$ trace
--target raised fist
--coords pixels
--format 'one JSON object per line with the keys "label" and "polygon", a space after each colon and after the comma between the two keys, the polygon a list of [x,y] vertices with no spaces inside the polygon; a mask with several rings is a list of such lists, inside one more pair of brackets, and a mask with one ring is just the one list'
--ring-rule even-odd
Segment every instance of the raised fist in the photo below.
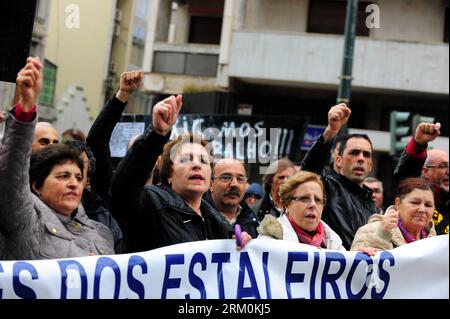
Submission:
{"label": "raised fist", "polygon": [[27,63],[24,68],[22,68],[18,74],[16,81],[17,86],[20,92],[20,102],[22,109],[26,112],[31,110],[36,104],[40,92],[42,87],[42,64],[39,58],[27,57]]}
{"label": "raised fist", "polygon": [[182,104],[182,98],[181,94],[176,97],[173,95],[159,102],[154,106],[152,114],[152,126],[153,128],[158,134],[166,136],[172,127],[176,123]]}
{"label": "raised fist", "polygon": [[424,145],[429,142],[434,140],[434,139],[440,135],[440,131],[441,125],[439,122],[435,124],[423,122],[418,125],[415,133],[414,138],[417,143],[421,145]]}

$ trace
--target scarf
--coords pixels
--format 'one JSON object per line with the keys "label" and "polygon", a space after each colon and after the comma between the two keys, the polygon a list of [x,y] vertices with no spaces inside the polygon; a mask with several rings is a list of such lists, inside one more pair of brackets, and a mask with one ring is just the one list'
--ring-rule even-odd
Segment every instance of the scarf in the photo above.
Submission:
{"label": "scarf", "polygon": [[319,223],[315,231],[314,235],[304,230],[299,226],[296,223],[289,215],[287,215],[288,219],[297,235],[299,242],[317,247],[321,247],[326,248],[325,239],[325,234],[324,229],[322,225],[322,223]]}
{"label": "scarf", "polygon": [[[406,242],[409,243],[416,241],[415,236],[414,238],[401,222],[402,221],[398,220],[398,226]],[[427,238],[427,234],[428,235],[424,227],[420,232],[420,239],[424,239]]]}

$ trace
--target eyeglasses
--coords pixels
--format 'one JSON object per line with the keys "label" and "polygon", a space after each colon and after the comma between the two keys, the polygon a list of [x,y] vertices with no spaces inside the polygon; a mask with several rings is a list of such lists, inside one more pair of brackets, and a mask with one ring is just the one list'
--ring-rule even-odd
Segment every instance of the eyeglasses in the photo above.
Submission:
{"label": "eyeglasses", "polygon": [[446,170],[449,169],[449,164],[447,163],[441,163],[437,165],[428,165],[425,167],[430,168],[437,168],[442,170]]}
{"label": "eyeglasses", "polygon": [[52,144],[56,144],[60,142],[57,140],[53,140],[46,138],[40,138],[38,141],[40,145],[45,146],[51,145]]}
{"label": "eyeglasses", "polygon": [[245,184],[247,181],[247,177],[243,176],[235,176],[224,174],[225,175],[221,175],[216,178],[215,178],[224,183],[230,183],[235,177],[239,184]]}
{"label": "eyeglasses", "polygon": [[300,202],[304,204],[309,204],[313,201],[318,205],[324,205],[325,203],[325,199],[317,197],[318,196],[308,196],[304,195],[302,196],[291,196],[291,200],[293,201]]}

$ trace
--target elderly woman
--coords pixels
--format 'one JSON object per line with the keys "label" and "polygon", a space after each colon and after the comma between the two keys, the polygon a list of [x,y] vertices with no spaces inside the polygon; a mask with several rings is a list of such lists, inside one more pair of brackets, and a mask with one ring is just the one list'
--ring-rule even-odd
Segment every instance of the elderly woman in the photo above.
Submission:
{"label": "elderly woman", "polygon": [[[271,238],[296,242],[310,245],[319,248],[346,251],[341,239],[321,218],[326,199],[324,189],[324,185],[320,176],[314,173],[306,171],[300,171],[288,179],[287,182],[280,187],[280,198],[285,210],[283,214],[277,219],[271,215],[266,216],[258,229],[259,234],[259,238],[267,239]],[[375,255],[377,249],[367,247],[363,247],[359,250],[371,256]]]}
{"label": "elderly woman", "polygon": [[[231,238],[232,228],[225,218],[202,198],[203,194],[210,188],[212,169],[212,159],[208,151],[207,142],[198,137],[191,134],[180,136],[163,146],[169,139],[171,127],[175,124],[182,102],[182,96],[172,96],[154,105],[152,117],[152,128],[138,138],[119,165],[113,177],[111,190],[113,206],[113,213],[121,219],[125,228],[126,238],[129,252],[148,250],[179,243],[211,239],[224,239]],[[159,174],[160,184],[145,186],[148,177],[160,154]],[[249,238],[244,234],[244,242]]]}
{"label": "elderly woman", "polygon": [[392,249],[405,244],[436,235],[432,218],[434,210],[434,199],[432,189],[429,183],[424,178],[406,178],[399,183],[395,203],[387,209],[384,215],[376,214],[371,216],[367,224],[359,228],[356,234],[352,245],[351,250],[356,250],[362,247],[371,247],[386,250]]}
{"label": "elderly woman", "polygon": [[324,190],[324,186],[320,176],[314,173],[305,171],[300,171],[288,179],[287,182],[280,187],[280,197],[281,201],[286,211],[277,219],[271,215],[266,215],[259,228],[258,227],[259,238],[273,238],[297,242],[314,246],[320,248],[324,248],[336,250],[347,250],[343,247],[341,238],[325,223],[321,219],[322,213],[326,200]]}
{"label": "elderly woman", "polygon": [[7,126],[0,152],[0,231],[4,236],[5,244],[3,255],[4,259],[38,259],[65,258],[114,253],[112,235],[110,230],[102,224],[89,220],[80,204],[83,187],[83,162],[69,146],[56,144],[45,148],[32,156],[30,165],[31,146],[36,119],[36,102],[42,83],[42,65],[38,58],[28,58],[27,65],[18,73],[17,84],[21,93],[21,102],[8,113]]}

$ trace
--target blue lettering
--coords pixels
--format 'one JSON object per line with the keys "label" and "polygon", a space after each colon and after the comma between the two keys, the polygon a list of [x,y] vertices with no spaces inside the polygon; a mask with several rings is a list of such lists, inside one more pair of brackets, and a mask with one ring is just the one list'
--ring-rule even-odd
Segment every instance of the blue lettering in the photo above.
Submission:
{"label": "blue lettering", "polygon": [[16,295],[21,298],[26,299],[37,299],[36,293],[32,289],[27,286],[23,285],[20,281],[19,275],[23,271],[27,271],[31,274],[31,278],[34,280],[38,279],[38,274],[36,268],[32,264],[25,262],[15,262],[13,265],[13,288]]}
{"label": "blue lettering", "polygon": [[180,288],[181,279],[179,278],[170,278],[170,270],[172,265],[180,265],[184,263],[184,255],[182,254],[175,254],[171,255],[166,255],[166,266],[163,284],[161,296],[162,300],[167,298],[167,290],[169,289],[173,289]]}
{"label": "blue lettering", "polygon": [[[260,296],[256,280],[249,256],[247,252],[240,253],[240,262],[238,282],[237,293],[237,299],[241,299],[245,297],[253,297],[260,300]],[[249,276],[250,283],[250,287],[243,287],[244,283],[245,275],[246,269]]]}
{"label": "blue lettering", "polygon": [[[286,275],[285,279],[286,283],[286,288],[288,299],[292,299],[292,295],[291,288],[292,283],[302,283],[304,280],[304,274],[302,273],[292,273],[293,263],[299,261],[307,261],[308,259],[308,253],[306,252],[289,252],[288,257],[286,269]],[[299,299],[303,299],[305,298],[301,298]]]}
{"label": "blue lettering", "polygon": [[311,275],[310,286],[310,299],[315,299],[315,289],[316,279],[318,268],[320,257],[319,252],[314,252],[314,258],[313,267]]}
{"label": "blue lettering", "polygon": [[206,257],[201,253],[196,253],[192,258],[189,269],[189,280],[190,284],[200,292],[201,297],[199,298],[203,299],[207,298],[205,286],[203,282],[200,277],[197,276],[194,272],[194,268],[197,263],[200,263],[202,272],[206,270]]}
{"label": "blue lettering", "polygon": [[[61,288],[60,299],[67,299],[67,291],[68,287],[67,286],[68,276],[67,269],[76,270],[80,276],[81,282],[81,299],[87,299],[87,290],[88,286],[87,281],[87,276],[85,271],[81,264],[77,261],[73,260],[57,260],[58,264],[60,268],[61,274]],[[74,286],[69,288],[75,288]]]}
{"label": "blue lettering", "polygon": [[145,259],[140,256],[134,255],[132,256],[131,256],[128,263],[127,276],[127,281],[129,288],[139,296],[139,299],[144,299],[145,295],[145,288],[143,284],[133,276],[133,269],[136,267],[140,267],[142,271],[140,272],[143,274],[147,274],[148,270],[147,265]]}
{"label": "blue lettering", "polygon": [[[329,283],[333,290],[334,295],[336,299],[341,299],[338,287],[336,281],[342,274],[345,268],[346,262],[345,258],[342,253],[334,252],[325,252],[326,258],[323,273],[321,284],[321,298],[323,299],[327,298],[326,293],[326,284]],[[329,274],[330,266],[332,262],[338,262],[340,265],[338,272],[334,274]]]}
{"label": "blue lettering", "polygon": [[383,267],[385,259],[386,260],[388,260],[391,267],[395,265],[395,260],[393,255],[388,251],[385,251],[381,252],[378,266],[379,272],[379,279],[384,282],[384,286],[381,292],[378,293],[376,290],[377,287],[373,287],[371,291],[371,297],[374,299],[382,299],[384,296],[387,290],[389,284],[390,278],[390,274]]}
{"label": "blue lettering", "polygon": [[224,285],[223,280],[223,266],[222,268],[223,263],[229,263],[230,261],[230,253],[213,253],[211,262],[213,263],[217,263],[218,264],[217,269],[217,279],[219,291],[219,299],[225,299]]}
{"label": "blue lettering", "polygon": [[[0,288],[0,299],[3,299],[3,289]],[[0,273],[3,272],[4,272],[0,261]]]}
{"label": "blue lettering", "polygon": [[349,299],[361,299],[365,294],[368,288],[366,284],[367,283],[367,279],[372,273],[371,267],[368,268],[371,269],[367,272],[366,279],[362,288],[358,293],[354,294],[353,293],[351,287],[352,289],[352,283],[354,274],[357,267],[360,262],[364,260],[367,264],[369,266],[373,264],[373,262],[372,258],[364,253],[360,252],[358,252],[355,256],[355,258],[351,267],[349,271],[349,273],[346,280],[346,287],[347,295]]}
{"label": "blue lettering", "polygon": [[265,281],[266,289],[266,293],[267,299],[271,299],[271,287],[270,280],[268,272],[268,260],[269,252],[264,252],[263,255],[263,269]]}
{"label": "blue lettering", "polygon": [[112,259],[108,257],[100,257],[97,261],[95,270],[94,281],[94,294],[93,299],[100,299],[100,290],[99,292],[101,275],[104,269],[108,267],[112,269],[114,273],[115,278],[114,299],[118,299],[119,297],[121,277],[120,276],[120,269],[117,263]]}

